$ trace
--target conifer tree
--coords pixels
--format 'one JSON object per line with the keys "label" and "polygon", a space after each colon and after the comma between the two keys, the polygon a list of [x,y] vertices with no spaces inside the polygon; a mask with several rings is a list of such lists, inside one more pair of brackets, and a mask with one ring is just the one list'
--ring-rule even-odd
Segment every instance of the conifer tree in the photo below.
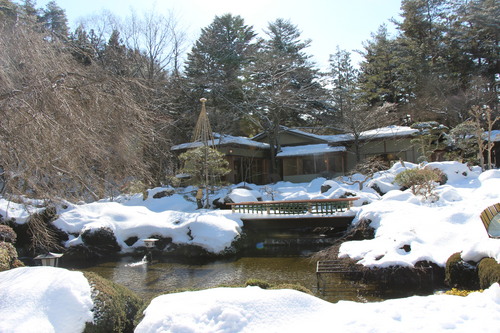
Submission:
{"label": "conifer tree", "polygon": [[60,38],[64,38],[68,36],[69,32],[68,25],[68,21],[66,15],[65,10],[58,6],[55,1],[50,1],[46,6],[46,8],[42,10],[42,14],[40,20],[43,24],[46,29],[54,35],[58,36]]}
{"label": "conifer tree", "polygon": [[[280,126],[297,126],[306,125],[313,121],[326,109],[327,94],[319,82],[319,73],[304,50],[310,45],[310,40],[302,40],[300,31],[297,26],[285,19],[278,19],[268,24],[266,32],[267,38],[262,41],[262,46],[254,64],[250,67],[250,79],[247,86],[247,98],[253,110],[251,114],[261,130],[266,133],[271,147],[272,159],[280,149],[280,142],[278,141]],[[276,173],[277,167],[275,160],[271,164],[273,168],[272,173]]]}
{"label": "conifer tree", "polygon": [[[208,107],[212,110],[211,114],[212,122],[215,131],[233,134],[239,134],[239,119],[244,115],[243,90],[242,86],[245,70],[253,59],[257,47],[254,39],[256,35],[251,26],[246,25],[242,17],[227,14],[220,16],[216,16],[213,22],[207,27],[202,29],[201,35],[188,55],[185,71],[190,90],[190,100],[196,100],[205,95],[209,102]],[[194,104],[191,108],[195,109]]]}

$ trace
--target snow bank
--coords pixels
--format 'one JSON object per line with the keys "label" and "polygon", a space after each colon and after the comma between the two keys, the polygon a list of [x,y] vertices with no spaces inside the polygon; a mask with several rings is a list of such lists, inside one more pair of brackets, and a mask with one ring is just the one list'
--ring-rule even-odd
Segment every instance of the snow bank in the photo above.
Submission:
{"label": "snow bank", "polygon": [[[375,238],[371,240],[353,241],[342,244],[339,255],[357,260],[361,264],[371,267],[386,267],[394,265],[413,266],[416,262],[426,260],[444,266],[447,260],[453,253],[460,252],[465,260],[479,260],[484,257],[493,257],[500,263],[500,240],[490,239],[487,234],[479,217],[480,213],[487,207],[500,201],[500,173],[494,170],[478,175],[459,162],[434,162],[424,166],[442,170],[448,177],[447,184],[437,187],[437,193],[440,198],[438,202],[432,203],[422,202],[421,198],[415,196],[408,190],[404,192],[397,190],[390,191],[379,200],[369,205],[356,208],[357,214],[354,224],[365,218],[372,221],[371,226],[376,229]],[[411,250],[407,253],[403,248],[406,244]],[[388,174],[395,174],[390,169]]]}
{"label": "snow bank", "polygon": [[91,290],[88,282],[81,272],[76,272],[58,268],[48,267],[24,267],[0,272],[0,332],[23,332],[55,332],[59,333],[82,332],[86,322],[92,322],[92,311],[93,303],[91,299]]}
{"label": "snow bank", "polygon": [[[53,222],[56,227],[69,233],[80,233],[86,230],[95,230],[101,228],[108,228],[112,230],[119,244],[124,252],[143,245],[141,241],[129,246],[124,241],[134,236],[140,239],[148,238],[153,235],[172,238],[173,243],[182,244],[198,245],[213,253],[218,253],[230,246],[234,239],[240,235],[242,223],[238,216],[228,211],[213,211],[203,210],[193,213],[170,210],[155,212],[144,206],[130,206],[114,202],[96,202],[89,204],[72,206],[60,213],[58,219]],[[67,246],[81,244],[81,236],[67,242]]]}
{"label": "snow bank", "polygon": [[465,332],[497,332],[500,324],[500,286],[495,284],[482,293],[473,293],[466,297],[446,295],[418,296],[375,303],[359,303],[344,301],[332,304],[301,292],[290,290],[263,290],[257,287],[237,288],[221,288],[192,292],[165,295],[155,298],[145,311],[145,316],[134,332],[283,332],[307,332],[312,330],[322,332],[414,332],[419,331],[438,332],[442,331]]}
{"label": "snow bank", "polygon": [[0,196],[0,215],[4,220],[14,219],[17,224],[24,224],[27,220],[31,214],[36,213],[41,211],[42,209],[34,207],[28,203],[26,204],[21,204],[14,202],[6,200]]}

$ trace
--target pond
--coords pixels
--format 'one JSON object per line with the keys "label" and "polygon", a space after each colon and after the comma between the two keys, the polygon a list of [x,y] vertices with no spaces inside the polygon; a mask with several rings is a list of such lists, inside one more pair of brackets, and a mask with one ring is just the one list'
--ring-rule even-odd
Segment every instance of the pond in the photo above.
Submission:
{"label": "pond", "polygon": [[286,283],[299,284],[311,290],[315,295],[327,301],[334,302],[341,300],[348,300],[361,302],[370,301],[377,301],[389,298],[400,297],[412,295],[412,291],[382,291],[378,289],[376,284],[369,285],[343,279],[335,274],[328,274],[324,279],[326,284],[321,283],[318,291],[318,282],[315,271],[316,263],[303,256],[272,257],[266,256],[252,256],[235,258],[206,262],[196,262],[192,260],[181,260],[173,258],[164,258],[160,260],[153,258],[152,262],[131,257],[123,257],[117,261],[102,262],[79,270],[95,272],[104,277],[129,288],[145,299],[151,298],[164,293],[188,289],[203,289],[222,286],[244,285],[248,279],[257,279],[276,284]]}
{"label": "pond", "polygon": [[319,285],[316,273],[316,262],[310,259],[311,254],[331,246],[342,233],[333,232],[329,234],[321,233],[268,232],[247,234],[245,244],[237,256],[211,261],[200,259],[162,256],[158,253],[153,253],[153,260],[139,257],[126,256],[114,261],[101,262],[77,269],[97,273],[103,277],[125,286],[132,290],[142,297],[148,299],[160,294],[181,290],[203,289],[224,286],[244,285],[249,279],[257,279],[273,284],[299,284],[310,290],[318,297],[331,302],[342,300],[361,301],[379,301],[384,299],[409,296],[418,293],[412,290],[383,290],[376,284],[365,284],[345,279],[336,274],[323,274]]}

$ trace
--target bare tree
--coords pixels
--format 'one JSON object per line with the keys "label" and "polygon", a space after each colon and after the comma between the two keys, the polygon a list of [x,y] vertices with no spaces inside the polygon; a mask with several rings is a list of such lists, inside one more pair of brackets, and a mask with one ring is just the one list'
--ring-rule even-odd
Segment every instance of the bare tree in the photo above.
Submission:
{"label": "bare tree", "polygon": [[138,63],[138,67],[142,77],[148,80],[156,80],[167,71],[175,73],[179,71],[180,58],[185,49],[184,46],[186,40],[185,33],[181,30],[174,14],[170,12],[166,15],[159,13],[153,8],[149,11],[143,13],[141,17],[134,12],[125,21],[124,27],[125,42],[128,48],[140,52],[144,57],[136,58],[142,62],[145,56],[146,64]]}
{"label": "bare tree", "polygon": [[[491,139],[491,134],[494,125],[500,118],[493,116],[491,108],[489,106],[483,107],[477,106],[473,106],[470,111],[470,114],[474,125],[475,133],[474,133],[477,141],[478,149],[478,159],[479,159],[481,168],[484,169],[485,165],[484,155],[487,151],[487,169],[492,169],[492,151],[494,147],[494,143]],[[487,131],[484,130],[483,123],[486,123]],[[487,137],[484,136],[486,131]]]}
{"label": "bare tree", "polygon": [[143,162],[143,148],[150,140],[151,116],[144,110],[142,96],[149,90],[140,81],[109,76],[94,63],[86,67],[75,60],[64,43],[57,41],[48,42],[38,33],[28,25],[17,24],[13,25],[0,25],[0,136],[0,152],[7,193],[24,194],[41,198],[81,198],[96,199],[107,195],[131,178],[148,179],[147,167]]}
{"label": "bare tree", "polygon": [[361,163],[361,148],[366,140],[366,138],[362,138],[362,132],[394,123],[395,119],[394,120],[395,115],[394,110],[396,106],[392,103],[385,103],[382,106],[371,108],[364,106],[359,103],[354,103],[348,108],[344,109],[343,116],[340,127],[348,133],[352,135],[354,151],[357,163]]}

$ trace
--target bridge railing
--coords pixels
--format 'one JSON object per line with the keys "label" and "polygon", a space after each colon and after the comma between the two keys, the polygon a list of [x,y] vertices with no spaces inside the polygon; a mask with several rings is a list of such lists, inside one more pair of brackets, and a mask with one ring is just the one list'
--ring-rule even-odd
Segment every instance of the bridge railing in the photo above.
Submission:
{"label": "bridge railing", "polygon": [[321,215],[347,211],[352,207],[352,202],[360,198],[354,197],[350,198],[326,199],[275,201],[239,202],[241,203],[228,203],[231,207],[233,213],[260,214],[289,215],[314,214]]}

